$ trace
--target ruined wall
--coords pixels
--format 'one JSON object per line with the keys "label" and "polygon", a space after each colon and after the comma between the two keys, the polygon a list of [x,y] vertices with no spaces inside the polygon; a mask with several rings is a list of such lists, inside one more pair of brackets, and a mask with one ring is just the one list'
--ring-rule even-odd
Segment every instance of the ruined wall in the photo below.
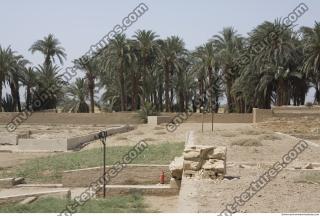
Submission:
{"label": "ruined wall", "polygon": [[263,109],[253,108],[253,123],[256,123],[266,121],[268,119],[272,118],[273,116],[273,111],[270,109]]}
{"label": "ruined wall", "polygon": [[[252,123],[252,119],[253,117],[252,113],[226,113],[222,114],[218,113],[214,113],[213,119],[214,123]],[[201,123],[202,121],[202,114],[200,113],[192,113],[190,117],[186,118],[188,119],[182,122],[191,123]],[[211,113],[206,113],[204,116],[204,122],[207,123],[211,123],[212,119],[212,117]],[[170,116],[172,120],[175,116],[179,116],[179,113],[161,113],[162,116]],[[182,113],[182,115],[186,115],[184,114]]]}
{"label": "ruined wall", "polygon": [[[26,122],[22,119],[25,124],[67,124],[86,125],[90,125],[94,124],[98,125],[117,124],[137,124],[142,123],[137,113],[132,112],[132,113],[128,112],[106,113],[62,113],[40,112],[35,112],[28,118],[27,115],[21,117],[27,119]],[[0,113],[0,123],[5,125],[12,121],[19,113]]]}

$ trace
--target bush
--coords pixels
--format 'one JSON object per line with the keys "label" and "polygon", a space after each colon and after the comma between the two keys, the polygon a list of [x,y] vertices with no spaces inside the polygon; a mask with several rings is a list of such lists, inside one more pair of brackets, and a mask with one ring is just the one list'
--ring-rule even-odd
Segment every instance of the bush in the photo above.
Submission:
{"label": "bush", "polygon": [[313,105],[313,103],[311,102],[307,102],[305,105],[306,107],[311,108]]}
{"label": "bush", "polygon": [[146,102],[144,107],[142,107],[142,109],[138,111],[139,117],[144,121],[142,122],[147,123],[147,120],[148,116],[158,116],[159,114],[156,110],[154,106],[150,103]]}

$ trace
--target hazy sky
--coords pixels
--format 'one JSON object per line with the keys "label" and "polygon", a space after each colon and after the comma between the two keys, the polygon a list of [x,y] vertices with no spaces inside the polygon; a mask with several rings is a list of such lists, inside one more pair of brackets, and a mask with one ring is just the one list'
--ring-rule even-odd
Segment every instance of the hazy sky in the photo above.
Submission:
{"label": "hazy sky", "polygon": [[65,48],[68,56],[65,66],[70,66],[72,60],[81,56],[89,49],[91,45],[96,43],[135,8],[139,4],[143,2],[148,6],[149,10],[142,16],[125,33],[131,37],[137,29],[150,29],[156,32],[161,37],[176,35],[183,37],[188,49],[192,49],[204,43],[215,34],[227,26],[233,26],[240,34],[245,35],[256,26],[266,20],[272,21],[277,18],[287,16],[301,3],[305,3],[310,9],[295,23],[299,26],[313,26],[315,20],[320,21],[320,0],[312,0],[299,1],[295,0],[268,0],[263,1],[253,0],[210,0],[195,1],[179,0],[146,1],[126,0],[109,1],[97,0],[57,0],[53,1],[37,0],[0,0],[1,4],[0,21],[0,45],[5,47],[9,45],[36,65],[43,62],[43,56],[39,54],[32,55],[28,50],[33,42],[51,33],[57,37]]}

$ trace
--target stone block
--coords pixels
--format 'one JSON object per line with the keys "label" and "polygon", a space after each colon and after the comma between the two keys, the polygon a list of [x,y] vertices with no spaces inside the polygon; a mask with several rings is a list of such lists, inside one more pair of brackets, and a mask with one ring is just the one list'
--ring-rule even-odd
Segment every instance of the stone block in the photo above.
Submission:
{"label": "stone block", "polygon": [[221,160],[213,159],[209,159],[209,164],[210,162],[213,166],[212,165],[212,170],[216,172],[217,173],[221,173],[225,174],[226,172],[226,165],[225,161]]}
{"label": "stone block", "polygon": [[209,159],[213,159],[226,160],[226,154],[227,150],[226,147],[218,146],[220,147],[217,147],[213,150],[208,153],[208,157]]}
{"label": "stone block", "polygon": [[18,139],[17,135],[13,134],[5,133],[1,133],[0,136],[0,145],[17,145],[18,141]]}
{"label": "stone block", "polygon": [[200,149],[187,149],[189,150],[185,150],[183,154],[184,160],[186,160],[199,161],[200,159]]}
{"label": "stone block", "polygon": [[183,165],[183,169],[185,170],[189,170],[198,171],[201,167],[201,162],[199,161],[200,162],[194,161],[184,160]]}
{"label": "stone block", "polygon": [[175,157],[174,161],[171,162],[169,166],[169,169],[173,178],[180,180],[182,178],[183,168],[183,157]]}
{"label": "stone block", "polygon": [[178,180],[174,178],[171,178],[170,181],[170,188],[180,188],[181,186],[181,180]]}

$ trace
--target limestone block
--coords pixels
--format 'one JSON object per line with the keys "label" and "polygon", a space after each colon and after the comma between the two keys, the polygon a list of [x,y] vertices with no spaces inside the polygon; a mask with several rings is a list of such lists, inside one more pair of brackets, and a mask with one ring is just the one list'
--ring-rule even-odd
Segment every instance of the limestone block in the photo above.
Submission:
{"label": "limestone block", "polygon": [[184,152],[183,157],[184,155],[184,160],[186,160],[199,161],[200,159],[200,149],[186,149]]}
{"label": "limestone block", "polygon": [[209,159],[209,163],[211,163],[213,165],[212,170],[213,170],[218,173],[222,173],[225,174],[226,172],[226,165],[225,161],[221,160],[213,159]]}
{"label": "limestone block", "polygon": [[174,161],[171,162],[169,166],[169,169],[173,178],[181,180],[180,179],[182,178],[183,168],[183,157],[175,157]]}
{"label": "limestone block", "polygon": [[184,160],[183,165],[183,169],[185,170],[189,170],[198,171],[201,167],[201,162],[195,161]]}
{"label": "limestone block", "polygon": [[226,154],[227,150],[226,147],[218,146],[220,147],[216,147],[212,152],[211,150],[208,154],[208,157],[209,159],[213,159],[226,160]]}
{"label": "limestone block", "polygon": [[178,180],[174,178],[171,178],[170,181],[170,188],[180,188],[181,186],[181,180]]}
{"label": "limestone block", "polygon": [[212,170],[207,170],[201,169],[203,170],[199,171],[198,176],[200,179],[215,179],[216,177],[216,173]]}

